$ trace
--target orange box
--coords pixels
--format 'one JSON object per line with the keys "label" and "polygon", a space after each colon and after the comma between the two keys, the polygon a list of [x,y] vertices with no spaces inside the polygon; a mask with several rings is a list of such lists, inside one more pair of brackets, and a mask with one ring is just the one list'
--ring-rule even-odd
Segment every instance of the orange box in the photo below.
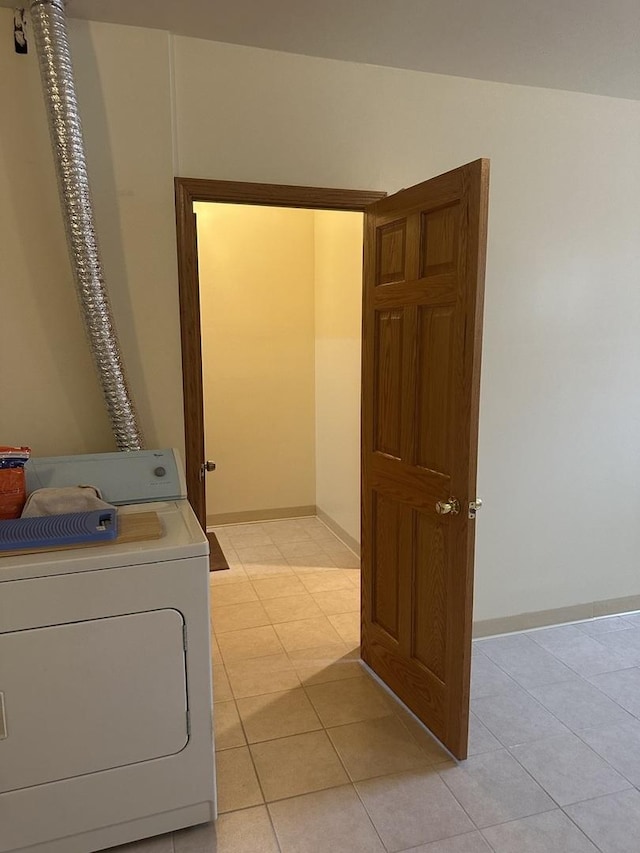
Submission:
{"label": "orange box", "polygon": [[0,520],[6,520],[20,517],[24,505],[26,501],[26,481],[24,465],[30,454],[30,449],[26,447],[16,447],[0,446]]}

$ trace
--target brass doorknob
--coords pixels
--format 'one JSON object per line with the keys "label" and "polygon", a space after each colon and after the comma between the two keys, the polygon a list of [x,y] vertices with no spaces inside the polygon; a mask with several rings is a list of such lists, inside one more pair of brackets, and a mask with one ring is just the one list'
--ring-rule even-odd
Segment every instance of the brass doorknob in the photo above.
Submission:
{"label": "brass doorknob", "polygon": [[216,471],[216,463],[211,461],[206,461],[200,464],[199,477],[200,481],[204,480],[206,472]]}
{"label": "brass doorknob", "polygon": [[437,513],[441,515],[451,514],[452,515],[457,515],[460,511],[460,503],[455,497],[451,497],[446,501],[437,501],[435,507]]}

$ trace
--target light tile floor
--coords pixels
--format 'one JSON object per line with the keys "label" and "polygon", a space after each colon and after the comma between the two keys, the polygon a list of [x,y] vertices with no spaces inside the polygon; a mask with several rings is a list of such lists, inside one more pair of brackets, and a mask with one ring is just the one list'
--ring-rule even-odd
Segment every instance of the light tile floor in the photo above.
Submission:
{"label": "light tile floor", "polygon": [[316,518],[223,527],[215,530],[232,569],[211,575],[215,732],[220,817],[215,825],[205,825],[116,849],[124,853],[474,853],[639,853],[640,845],[640,615],[609,618],[478,641],[474,643],[470,756],[466,762],[455,762],[415,719],[367,674],[359,662],[359,559]]}

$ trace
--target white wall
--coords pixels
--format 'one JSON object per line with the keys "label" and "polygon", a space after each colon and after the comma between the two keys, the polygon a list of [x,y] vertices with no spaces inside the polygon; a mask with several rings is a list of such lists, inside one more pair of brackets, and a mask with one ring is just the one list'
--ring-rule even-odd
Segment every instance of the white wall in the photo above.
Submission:
{"label": "white wall", "polygon": [[640,224],[638,151],[640,144],[640,105],[636,102],[330,61],[186,39],[175,38],[179,168],[181,172],[207,177],[365,188],[393,191],[483,155],[492,159],[490,221],[481,407],[479,493],[485,501],[478,523],[475,615],[478,620],[640,593],[638,562],[640,554],[640,455],[636,449],[640,407],[634,391],[640,377],[640,287]]}
{"label": "white wall", "polygon": [[232,204],[196,203],[198,229],[206,456],[217,462],[217,471],[207,477],[207,513],[209,517],[241,513],[281,510],[315,506],[314,275],[314,211]]}
{"label": "white wall", "polygon": [[[173,39],[175,66],[175,124],[171,127],[170,44],[162,32],[74,22],[72,37],[98,212],[117,320],[149,443],[182,443],[182,416],[171,170],[190,176],[394,190],[483,155],[493,159],[481,419],[479,491],[485,502],[478,524],[476,619],[482,619],[639,593],[640,456],[636,450],[640,413],[635,389],[640,375],[640,338],[636,332],[640,306],[639,191],[640,103],[316,59],[182,38]],[[3,375],[2,441],[31,441],[39,452],[68,452],[110,445],[106,422],[85,361],[81,333],[66,290],[66,261],[33,56],[17,58],[7,38],[0,44],[0,90],[7,115],[1,133],[0,250],[3,261],[3,305],[12,308],[10,332],[2,335],[2,362],[23,366],[28,383]],[[9,32],[12,12],[0,9],[0,24]]]}
{"label": "white wall", "polygon": [[356,542],[360,542],[360,438],[362,259],[363,217],[361,213],[334,211],[315,211],[315,378],[316,400],[316,505]]}

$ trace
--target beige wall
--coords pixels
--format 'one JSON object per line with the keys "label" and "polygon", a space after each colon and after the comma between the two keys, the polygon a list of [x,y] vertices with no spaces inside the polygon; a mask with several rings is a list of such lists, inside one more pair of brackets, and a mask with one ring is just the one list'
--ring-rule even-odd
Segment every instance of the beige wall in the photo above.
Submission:
{"label": "beige wall", "polygon": [[[71,21],[70,30],[102,256],[127,367],[148,446],[183,446],[183,426],[172,177],[173,155],[169,43],[166,32]],[[114,445],[80,320],[68,262],[36,58],[32,49],[26,57],[14,53],[10,38],[0,44],[0,92],[4,113],[0,137],[0,197],[1,319],[0,350],[2,402],[0,409],[0,443],[29,444],[38,455],[113,450]],[[0,29],[11,32],[12,10],[0,8]]]}
{"label": "beige wall", "polygon": [[[57,195],[37,65],[31,56],[18,56],[10,48],[10,39],[3,39],[0,51],[0,94],[4,115],[0,135],[0,250],[1,267],[0,352],[2,401],[0,405],[0,443],[28,444],[39,454],[115,449],[87,351],[73,289]],[[1,9],[0,28],[9,33],[12,10]]]}
{"label": "beige wall", "polygon": [[360,542],[360,380],[363,215],[357,212],[317,211],[315,215],[315,370],[316,406],[316,505],[353,539]]}
{"label": "beige wall", "polygon": [[314,374],[314,216],[312,211],[219,204],[197,204],[207,457],[216,461],[218,468],[207,479],[207,513],[213,515],[315,505]]}
{"label": "beige wall", "polygon": [[[639,190],[640,106],[637,102],[324,60],[168,36],[160,31],[73,22],[71,33],[106,265],[125,352],[149,444],[183,443],[172,175],[395,190],[482,155],[493,159],[481,413],[479,491],[485,502],[478,524],[476,619],[484,619],[638,593],[640,470],[637,439],[640,405],[633,393],[640,370],[640,305]],[[3,370],[0,433],[3,441],[30,441],[40,453],[68,452],[112,446],[68,289],[68,272],[34,56],[15,56],[8,38],[0,43],[0,89],[5,116],[0,137],[0,242],[3,324],[0,355],[3,365],[22,366],[25,382]],[[10,33],[12,11],[1,9],[0,26]]]}
{"label": "beige wall", "polygon": [[316,505],[359,542],[359,498],[360,336],[362,257],[362,214],[201,203],[197,205],[207,457],[216,460],[217,471],[207,477],[207,511],[214,516]]}

